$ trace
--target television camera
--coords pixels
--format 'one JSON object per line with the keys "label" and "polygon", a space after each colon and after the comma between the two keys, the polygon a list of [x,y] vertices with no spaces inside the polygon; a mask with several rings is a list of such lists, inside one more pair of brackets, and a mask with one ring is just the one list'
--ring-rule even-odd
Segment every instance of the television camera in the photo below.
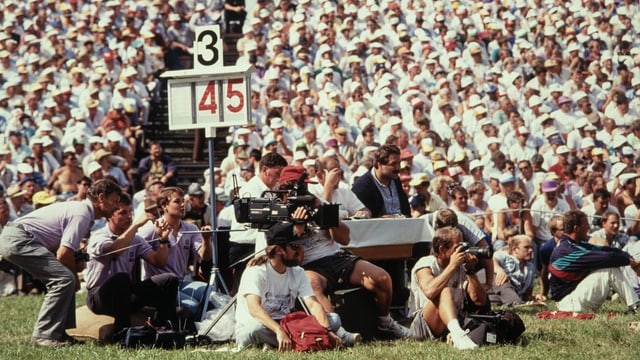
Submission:
{"label": "television camera", "polygon": [[[268,190],[263,192],[259,198],[253,197],[239,197],[233,200],[236,220],[241,223],[250,223],[251,228],[266,229],[278,222],[304,223],[312,221],[321,229],[327,229],[331,227],[337,227],[339,223],[339,204],[322,204],[316,207],[315,205],[317,198],[308,191],[305,181],[308,175],[305,171],[291,190]],[[298,207],[304,207],[309,215],[306,220],[293,219],[291,216]],[[265,197],[268,193],[275,196]]]}

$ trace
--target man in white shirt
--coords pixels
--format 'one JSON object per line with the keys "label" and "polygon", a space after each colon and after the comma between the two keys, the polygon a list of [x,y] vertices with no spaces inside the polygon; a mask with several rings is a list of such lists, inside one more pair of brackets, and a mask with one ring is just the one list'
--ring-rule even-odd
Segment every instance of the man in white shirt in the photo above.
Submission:
{"label": "man in white shirt", "polygon": [[339,317],[335,313],[327,314],[315,297],[312,289],[303,269],[299,266],[304,256],[300,243],[294,243],[298,238],[294,235],[293,224],[287,223],[279,223],[272,226],[266,235],[267,241],[266,255],[252,260],[242,277],[238,293],[238,301],[236,311],[236,340],[239,351],[253,345],[266,345],[276,347],[281,351],[292,350],[292,341],[280,325],[280,320],[290,313],[294,307],[297,298],[304,302],[312,316],[327,330],[334,346],[349,342],[351,346],[360,340],[360,335],[346,332],[341,326]]}

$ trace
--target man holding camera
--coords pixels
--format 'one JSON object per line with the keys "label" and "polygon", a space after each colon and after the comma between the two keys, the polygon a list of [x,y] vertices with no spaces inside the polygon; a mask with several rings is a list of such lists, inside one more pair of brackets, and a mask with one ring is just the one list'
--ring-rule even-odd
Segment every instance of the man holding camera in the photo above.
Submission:
{"label": "man holding camera", "polygon": [[[242,186],[241,193],[237,195],[241,198],[251,198],[272,197],[275,195],[269,193],[263,194],[266,191],[277,190],[277,186],[281,171],[287,164],[286,159],[277,153],[268,153],[263,156],[259,164],[259,173]],[[230,223],[231,232],[230,237],[229,262],[232,264],[246,257],[251,254],[256,250],[262,250],[255,247],[256,242],[256,238],[259,234],[258,229],[246,229],[245,225],[238,222],[232,208],[220,214],[220,224]],[[241,275],[245,267],[244,263],[240,263],[235,268],[234,277],[233,292],[237,290]]]}
{"label": "man holding camera", "polygon": [[274,347],[281,351],[292,350],[292,341],[279,324],[280,320],[290,313],[294,307],[297,298],[301,299],[318,322],[329,331],[329,335],[334,345],[339,345],[343,342],[336,333],[340,331],[352,336],[355,336],[341,329],[338,314],[327,314],[315,297],[308,280],[303,271],[299,266],[304,255],[298,238],[294,233],[292,224],[286,223],[277,223],[270,228],[266,235],[267,246],[266,254],[252,260],[243,275],[238,292],[238,301],[236,311],[236,336],[237,347],[241,350],[250,346],[263,344]]}
{"label": "man holding camera", "polygon": [[[416,312],[411,327],[414,337],[419,340],[444,338],[448,331],[451,335],[451,341],[456,349],[465,350],[474,349],[478,347],[467,335],[462,329],[458,320],[458,314],[465,310],[470,311],[487,306],[487,295],[475,272],[475,266],[478,261],[476,256],[465,251],[465,247],[462,243],[463,236],[461,231],[453,226],[436,229],[432,244],[432,255],[421,258],[412,269],[411,283],[412,297]],[[467,301],[473,309],[464,309]]]}
{"label": "man holding camera", "polygon": [[108,180],[99,180],[88,189],[88,200],[55,203],[32,212],[7,225],[0,236],[0,254],[3,258],[25,270],[46,284],[47,290],[32,336],[31,344],[38,346],[57,347],[66,345],[70,339],[64,330],[75,327],[75,293],[81,286],[76,274],[85,263],[76,259],[76,253],[79,249],[81,240],[88,235],[95,219],[111,216],[118,206],[122,190],[118,184]]}
{"label": "man holding camera", "polygon": [[[132,218],[132,211],[131,197],[124,192],[120,197],[119,207],[108,219],[108,225],[93,233],[90,239],[88,250],[90,260],[87,266],[87,305],[94,313],[114,316],[114,335],[131,326],[130,315],[137,308],[147,305],[155,306],[158,311],[156,326],[168,326],[167,322],[177,326],[176,307],[176,299],[178,287],[178,280],[175,274],[169,273],[160,274],[138,283],[132,280],[132,270],[136,260],[140,258],[157,267],[163,267],[167,264],[169,242],[168,236],[171,229],[165,220],[158,220],[156,216],[150,212],[144,214],[133,223]],[[136,231],[148,221],[154,222],[155,232],[158,237],[158,247],[155,251]]]}
{"label": "man holding camera", "polygon": [[[349,286],[363,286],[367,291],[373,292],[378,313],[378,330],[395,338],[406,338],[411,335],[409,329],[400,325],[391,317],[389,312],[392,298],[392,284],[390,276],[385,270],[347,252],[341,250],[341,245],[346,245],[350,242],[349,229],[343,222],[339,222],[337,226],[326,229],[317,229],[310,218],[309,209],[300,205],[291,216],[295,222],[294,229],[295,235],[299,238],[304,249],[304,258],[302,265],[310,281],[314,293],[327,312],[333,312],[333,306],[325,294]],[[280,189],[285,190],[291,190],[298,186],[299,180],[305,171],[304,167],[288,166],[282,170],[280,178]],[[306,189],[296,188],[297,196],[308,195]],[[316,204],[320,201],[314,197]]]}

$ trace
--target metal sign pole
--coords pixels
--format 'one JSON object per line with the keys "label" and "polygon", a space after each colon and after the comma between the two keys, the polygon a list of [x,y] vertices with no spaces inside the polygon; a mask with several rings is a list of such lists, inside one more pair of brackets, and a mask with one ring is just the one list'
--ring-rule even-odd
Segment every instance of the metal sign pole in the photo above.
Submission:
{"label": "metal sign pole", "polygon": [[209,282],[205,291],[204,302],[200,319],[202,322],[206,317],[208,300],[212,291],[219,291],[218,284],[219,282],[224,293],[228,295],[229,291],[221,275],[218,265],[218,258],[217,227],[217,216],[215,207],[216,202],[215,185],[214,179],[215,175],[214,168],[215,153],[214,155],[215,128],[205,128],[208,143],[210,176],[210,192],[211,222],[212,234],[211,241],[211,257],[212,265]]}
{"label": "metal sign pole", "polygon": [[[210,177],[211,234],[211,255],[212,267],[204,298],[207,302],[213,288],[219,290],[218,283],[228,295],[229,291],[220,274],[218,256],[217,225],[214,160],[214,145],[216,132],[215,128],[246,125],[251,122],[250,90],[251,73],[256,70],[251,64],[244,64],[233,66],[224,66],[223,46],[220,28],[217,24],[197,27],[193,46],[194,54],[194,69],[168,71],[162,74],[161,78],[168,78],[169,106],[169,130],[200,129],[204,128],[208,143]],[[205,319],[207,307],[206,301],[202,310],[201,319]]]}

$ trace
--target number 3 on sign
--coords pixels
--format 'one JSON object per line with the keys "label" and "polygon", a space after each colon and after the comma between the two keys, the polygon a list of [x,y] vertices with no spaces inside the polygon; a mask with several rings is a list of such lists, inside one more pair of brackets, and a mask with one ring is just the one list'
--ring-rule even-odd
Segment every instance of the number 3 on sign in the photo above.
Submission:
{"label": "number 3 on sign", "polygon": [[210,26],[201,26],[196,28],[196,35],[194,43],[194,69],[201,69],[213,66],[223,66],[223,48],[220,33],[220,29],[219,25],[212,25]]}

